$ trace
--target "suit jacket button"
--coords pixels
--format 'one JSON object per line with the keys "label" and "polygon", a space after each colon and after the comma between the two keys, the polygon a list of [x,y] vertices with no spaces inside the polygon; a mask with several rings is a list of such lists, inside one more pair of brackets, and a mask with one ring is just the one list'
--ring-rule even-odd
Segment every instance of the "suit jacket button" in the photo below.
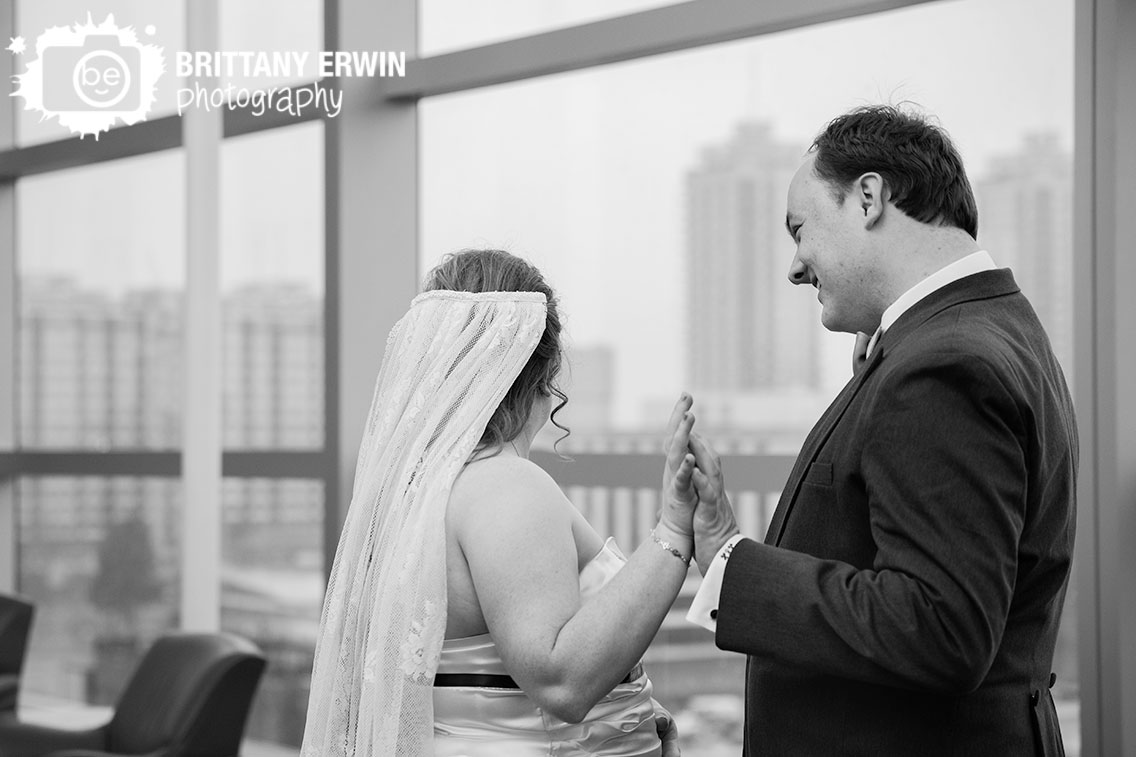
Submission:
{"label": "suit jacket button", "polygon": [[1035,690],[1031,695],[1030,700],[1032,706],[1037,708],[1040,698],[1040,694],[1039,690]]}
{"label": "suit jacket button", "polygon": [[718,615],[718,609],[714,609],[710,611],[710,617],[712,620],[716,620]]}

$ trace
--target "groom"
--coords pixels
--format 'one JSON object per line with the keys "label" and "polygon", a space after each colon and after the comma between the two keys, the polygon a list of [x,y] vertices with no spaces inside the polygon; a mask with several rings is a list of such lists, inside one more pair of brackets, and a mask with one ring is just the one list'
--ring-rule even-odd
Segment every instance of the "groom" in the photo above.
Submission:
{"label": "groom", "polygon": [[788,188],[787,229],[798,247],[788,275],[792,283],[814,285],[827,329],[872,335],[855,374],[806,438],[762,544],[738,535],[715,452],[700,437],[692,440],[700,502],[695,518],[695,552],[704,580],[689,617],[715,631],[719,648],[747,654],[745,755],[1062,755],[1063,749],[1052,696],[1051,662],[1072,557],[1078,445],[1073,410],[1065,380],[1037,316],[1008,271],[977,246],[977,208],[959,156],[943,131],[894,107],[861,108],[835,119],[818,138]]}

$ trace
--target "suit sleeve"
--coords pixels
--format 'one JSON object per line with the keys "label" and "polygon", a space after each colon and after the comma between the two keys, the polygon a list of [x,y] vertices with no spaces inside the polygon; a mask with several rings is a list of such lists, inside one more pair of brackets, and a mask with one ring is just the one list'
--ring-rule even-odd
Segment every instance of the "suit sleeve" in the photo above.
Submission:
{"label": "suit sleeve", "polygon": [[1012,394],[990,365],[974,357],[942,353],[923,356],[909,369],[884,378],[875,407],[867,409],[858,468],[867,494],[871,534],[878,552],[870,570],[746,540],[736,546],[727,565],[721,594],[716,639],[721,648],[767,658],[803,671],[928,691],[964,693],[979,687],[989,669],[1005,628],[1017,570],[1017,548],[1024,521],[1027,472],[1021,439],[1023,422]]}

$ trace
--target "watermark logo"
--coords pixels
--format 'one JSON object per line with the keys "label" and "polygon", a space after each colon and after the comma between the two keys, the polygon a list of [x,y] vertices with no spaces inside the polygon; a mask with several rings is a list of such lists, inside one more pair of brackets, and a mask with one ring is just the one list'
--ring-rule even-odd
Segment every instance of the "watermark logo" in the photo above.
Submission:
{"label": "watermark logo", "polygon": [[[114,126],[116,121],[131,124],[144,120],[154,104],[156,83],[166,68],[161,46],[140,43],[132,26],[120,30],[110,14],[101,24],[94,24],[89,15],[86,22],[67,27],[51,27],[37,38],[35,45],[36,59],[28,63],[24,73],[14,76],[19,87],[10,95],[23,97],[26,110],[39,110],[43,119],[57,118],[60,124],[81,136],[98,135]],[[6,49],[20,55],[27,49],[23,37],[15,37]],[[150,35],[155,33],[150,25],[145,31]]]}
{"label": "watermark logo", "polygon": [[[144,120],[155,105],[157,82],[167,68],[162,46],[141,43],[133,27],[119,28],[110,14],[100,25],[93,22],[89,13],[85,23],[49,28],[35,40],[36,59],[28,63],[24,72],[13,77],[18,86],[11,96],[23,97],[25,110],[40,111],[43,120],[54,118],[73,133],[98,136],[119,123],[130,125]],[[192,51],[176,50],[171,53],[176,90],[174,99],[179,117],[187,110],[243,110],[258,118],[270,112],[300,118],[313,112],[332,119],[341,113],[344,93],[337,82],[348,79],[406,76],[406,51],[273,51],[237,50]],[[17,56],[29,51],[24,37],[14,37],[6,49]],[[315,83],[271,86],[266,80]],[[153,37],[156,28],[149,24],[143,33]]]}

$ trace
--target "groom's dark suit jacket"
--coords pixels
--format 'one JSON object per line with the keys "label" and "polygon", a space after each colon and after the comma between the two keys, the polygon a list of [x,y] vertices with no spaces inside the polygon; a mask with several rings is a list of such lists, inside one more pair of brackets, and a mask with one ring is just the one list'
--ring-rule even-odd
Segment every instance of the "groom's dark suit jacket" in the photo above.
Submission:
{"label": "groom's dark suit jacket", "polygon": [[728,559],[717,616],[717,646],[747,654],[746,755],[992,755],[1062,755],[1050,684],[1051,665],[1074,540],[1077,439],[1072,404],[1063,375],[1039,321],[1007,269],[971,275],[933,293],[902,314],[810,433],[784,490],[764,544],[743,539]]}

